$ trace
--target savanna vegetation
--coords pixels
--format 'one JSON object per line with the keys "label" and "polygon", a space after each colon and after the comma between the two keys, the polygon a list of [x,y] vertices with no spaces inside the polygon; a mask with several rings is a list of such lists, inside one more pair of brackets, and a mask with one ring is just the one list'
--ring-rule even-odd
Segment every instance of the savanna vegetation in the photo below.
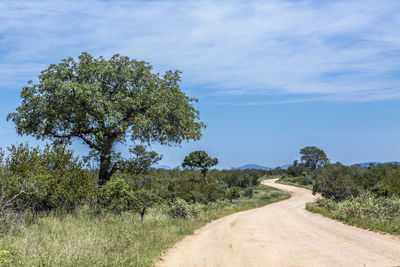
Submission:
{"label": "savanna vegetation", "polygon": [[302,156],[300,162],[296,161],[286,171],[279,182],[304,187],[312,190],[314,194],[318,193],[325,197],[314,203],[310,203],[306,206],[308,210],[321,213],[329,217],[340,220],[347,223],[370,229],[383,231],[396,234],[400,234],[400,164],[394,163],[376,164],[378,165],[371,164],[367,168],[360,165],[346,166],[338,162],[331,165],[324,151],[313,147],[304,148],[299,152]]}
{"label": "savanna vegetation", "polygon": [[86,170],[82,162],[64,145],[50,145],[42,149],[25,145],[18,145],[9,147],[7,155],[2,161],[0,176],[1,181],[0,232],[1,264],[12,266],[18,265],[25,266],[152,266],[162,252],[186,235],[210,221],[231,213],[260,206],[289,197],[287,193],[261,185],[260,180],[265,176],[265,171],[255,170],[210,170],[205,181],[201,170],[179,170],[149,169],[140,174],[117,171],[104,186],[97,187],[98,170]]}
{"label": "savanna vegetation", "polygon": [[[199,120],[199,113],[192,104],[198,100],[187,97],[180,88],[180,71],[168,71],[163,75],[153,73],[151,64],[116,55],[107,60],[101,57],[96,59],[86,52],[76,59],[68,58],[57,64],[51,65],[39,75],[38,83],[31,82],[21,91],[22,103],[7,119],[14,121],[18,133],[31,135],[39,139],[52,141],[44,147],[33,147],[28,144],[17,144],[0,151],[0,266],[152,266],[165,250],[186,235],[210,221],[235,212],[257,207],[289,197],[287,193],[261,185],[260,181],[269,173],[261,170],[217,170],[211,169],[219,160],[210,156],[204,151],[194,151],[183,159],[182,167],[169,170],[152,168],[162,157],[147,147],[152,144],[177,145],[184,141],[200,139],[204,123]],[[73,141],[80,141],[89,148],[90,154],[82,158],[75,155],[68,145]],[[132,144],[129,148],[130,156],[123,157],[118,148]],[[98,167],[89,168],[87,162],[96,161]]]}

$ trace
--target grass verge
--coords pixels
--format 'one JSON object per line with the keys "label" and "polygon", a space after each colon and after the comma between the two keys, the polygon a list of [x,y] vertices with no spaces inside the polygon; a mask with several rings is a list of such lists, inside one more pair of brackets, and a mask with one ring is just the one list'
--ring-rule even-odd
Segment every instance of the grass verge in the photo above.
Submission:
{"label": "grass verge", "polygon": [[374,231],[386,232],[391,234],[400,235],[400,199],[371,198],[367,199],[364,197],[358,197],[356,198],[347,200],[337,203],[328,199],[320,199],[313,203],[306,203],[306,209],[311,212],[318,213],[329,218],[341,221],[347,224],[356,226]]}
{"label": "grass verge", "polygon": [[187,219],[172,218],[162,211],[162,207],[153,208],[145,218],[144,222],[140,222],[139,215],[128,213],[117,215],[109,213],[97,215],[87,208],[82,208],[71,214],[59,214],[41,215],[33,224],[24,224],[0,234],[0,266],[153,266],[165,250],[183,238],[209,222],[224,216],[237,212],[255,208],[291,197],[288,193],[261,184],[257,189],[257,194],[252,198],[241,198],[232,202],[214,203],[196,217],[191,217]]}

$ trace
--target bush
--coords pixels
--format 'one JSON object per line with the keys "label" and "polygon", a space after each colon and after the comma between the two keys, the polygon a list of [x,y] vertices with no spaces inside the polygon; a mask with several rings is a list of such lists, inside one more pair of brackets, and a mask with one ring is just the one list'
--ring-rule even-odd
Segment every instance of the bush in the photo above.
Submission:
{"label": "bush", "polygon": [[253,197],[253,196],[255,192],[255,188],[252,186],[247,187],[244,191],[244,194],[242,194],[246,197],[251,197],[249,198]]}
{"label": "bush", "polygon": [[317,198],[316,205],[323,208],[324,208],[329,211],[332,211],[337,210],[337,201],[336,203],[333,199],[319,198],[318,200]]}
{"label": "bush", "polygon": [[102,189],[101,200],[100,202],[102,207],[119,214],[124,211],[135,210],[136,198],[135,198],[132,190],[130,189],[128,184],[121,178],[117,178],[109,181],[104,185]]}
{"label": "bush", "polygon": [[385,175],[381,182],[371,190],[381,196],[400,196],[400,170],[391,170],[388,175]]}
{"label": "bush", "polygon": [[226,194],[226,198],[231,200],[240,198],[241,196],[242,191],[240,187],[236,186],[229,188]]}
{"label": "bush", "polygon": [[289,166],[286,171],[286,173],[290,176],[294,177],[307,175],[310,171],[311,173],[311,169],[308,168],[303,166],[300,166],[296,165],[298,166]]}
{"label": "bush", "polygon": [[170,193],[170,198],[177,198],[184,199],[185,201],[194,203],[197,202],[207,204],[205,203],[213,202],[224,197],[223,191],[219,188],[217,184],[213,182],[209,182],[208,184],[202,182],[179,180],[180,181],[175,181],[168,185],[168,189]]}
{"label": "bush", "polygon": [[207,210],[207,206],[203,204],[199,203],[197,203],[189,205],[189,210],[190,216],[192,216],[196,217],[202,213],[203,212]]}
{"label": "bush", "polygon": [[377,229],[394,233],[400,233],[400,199],[397,197],[378,197],[375,195],[368,192],[360,195],[360,196],[344,200],[338,203],[332,199],[319,199],[315,204],[316,206],[321,208],[324,210],[329,212],[327,215],[345,222],[358,224],[368,228]]}
{"label": "bush", "polygon": [[91,174],[87,171],[83,169],[82,164],[65,145],[46,145],[44,151],[38,148],[20,144],[11,146],[8,150],[10,152],[5,161],[0,174],[0,191],[6,194],[6,198],[10,199],[18,194],[18,199],[15,199],[13,208],[21,211],[29,209],[35,212],[43,210],[61,209],[70,210],[83,203],[93,198],[96,194],[96,182]]}
{"label": "bush", "polygon": [[147,209],[151,207],[155,204],[159,202],[160,202],[160,198],[149,190],[141,189],[142,190],[134,191],[133,193],[135,197],[134,202],[134,210],[139,213],[141,217],[141,221],[143,221],[145,213],[146,213]]}
{"label": "bush", "polygon": [[341,201],[347,198],[356,197],[361,193],[361,189],[356,183],[357,180],[362,179],[358,170],[353,168],[348,167],[341,165],[329,165],[322,168],[317,169],[317,178],[315,183],[313,187],[313,193],[321,193],[324,197],[328,198],[332,198],[336,201]]}
{"label": "bush", "polygon": [[168,212],[169,215],[174,218],[188,218],[191,214],[191,208],[189,204],[184,200],[179,198],[176,198],[174,202],[172,203]]}
{"label": "bush", "polygon": [[259,178],[262,177],[263,172],[260,172],[260,170],[232,170],[228,171],[225,171],[221,172],[220,177],[221,175],[221,180],[229,187],[237,186],[242,188],[246,188],[250,186],[255,186],[259,184]]}

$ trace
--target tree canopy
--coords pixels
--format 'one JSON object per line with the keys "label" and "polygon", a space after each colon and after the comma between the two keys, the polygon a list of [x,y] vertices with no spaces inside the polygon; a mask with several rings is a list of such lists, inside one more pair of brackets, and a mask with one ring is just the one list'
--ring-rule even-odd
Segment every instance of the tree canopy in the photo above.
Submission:
{"label": "tree canopy", "polygon": [[135,142],[148,143],[156,142],[166,145],[179,144],[185,140],[199,140],[201,136],[201,129],[206,126],[199,119],[199,113],[192,104],[196,99],[190,98],[180,89],[180,71],[168,71],[163,75],[152,72],[152,67],[149,63],[132,59],[117,54],[107,60],[102,57],[96,58],[87,53],[82,53],[77,60],[70,58],[64,59],[58,64],[53,64],[41,72],[38,83],[29,82],[23,89],[21,95],[23,101],[14,113],[10,113],[7,118],[15,123],[18,134],[25,134],[32,135],[39,139],[47,138],[61,142],[69,142],[73,139],[80,139],[90,147],[92,154],[100,160],[99,184],[103,185],[120,166],[119,154],[115,150],[115,144],[125,142],[129,139]]}
{"label": "tree canopy", "polygon": [[304,166],[309,168],[313,170],[317,169],[317,168],[329,163],[329,160],[326,154],[323,150],[318,148],[314,146],[309,146],[305,147],[300,150],[301,158],[301,164]]}
{"label": "tree canopy", "polygon": [[146,151],[145,147],[141,145],[137,145],[129,149],[130,153],[134,155],[135,156],[130,159],[125,161],[124,164],[124,170],[131,173],[138,175],[138,174],[148,172],[151,167],[162,159],[162,156],[157,153],[154,151]]}
{"label": "tree canopy", "polygon": [[184,168],[188,167],[192,169],[200,169],[204,179],[206,179],[206,174],[209,168],[218,164],[218,159],[216,158],[211,158],[205,151],[199,150],[201,151],[196,151],[192,152],[187,156],[184,159],[182,166]]}

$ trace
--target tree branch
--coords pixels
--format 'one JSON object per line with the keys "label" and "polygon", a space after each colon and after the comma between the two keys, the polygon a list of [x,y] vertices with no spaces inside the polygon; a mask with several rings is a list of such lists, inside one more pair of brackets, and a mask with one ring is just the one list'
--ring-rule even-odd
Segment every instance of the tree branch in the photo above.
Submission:
{"label": "tree branch", "polygon": [[110,177],[118,170],[120,169],[120,163],[121,163],[119,160],[117,163],[116,161],[113,165],[113,166],[110,171]]}
{"label": "tree branch", "polygon": [[95,149],[99,151],[100,149],[100,147],[95,144],[82,134],[80,133],[72,133],[70,134],[64,135],[60,135],[54,134],[53,136],[57,138],[60,138],[69,139],[73,137],[78,137],[82,139],[83,141],[89,145],[89,147]]}

